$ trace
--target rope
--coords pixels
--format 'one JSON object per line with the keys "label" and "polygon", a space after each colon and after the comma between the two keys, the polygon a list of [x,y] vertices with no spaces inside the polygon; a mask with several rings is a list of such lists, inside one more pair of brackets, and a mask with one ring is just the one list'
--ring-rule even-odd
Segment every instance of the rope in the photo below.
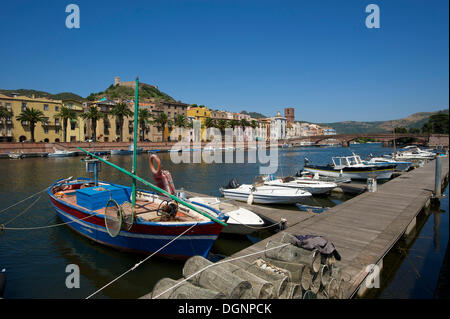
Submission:
{"label": "rope", "polygon": [[180,285],[193,277],[207,269],[212,267],[215,266],[229,262],[237,260],[262,253],[268,251],[284,247],[288,245],[290,245],[290,243],[286,243],[279,246],[252,253],[242,256],[220,261],[216,263],[214,263],[203,268],[198,271],[187,277],[183,280],[171,287],[154,297],[152,297],[152,299],[156,299],[157,298]]}
{"label": "rope", "polygon": [[45,191],[49,187],[45,187],[44,189],[24,199],[10,206],[5,208],[0,211],[0,214],[19,204],[39,194]]}
{"label": "rope", "polygon": [[96,216],[94,215],[90,215],[83,218],[63,223],[51,225],[34,227],[17,227],[19,228],[3,227],[6,225],[0,225],[0,231],[7,230],[33,230],[51,228],[65,225],[82,220],[86,220],[87,219]]}
{"label": "rope", "polygon": [[190,227],[166,244],[150,255],[138,263],[136,264],[131,268],[104,286],[93,293],[84,299],[88,299],[90,298],[122,277],[128,273],[134,270],[138,267],[143,263],[149,259],[163,249],[179,238],[190,230],[194,227],[199,223],[196,223]]}
{"label": "rope", "polygon": [[42,196],[42,195],[40,196],[34,201],[23,211],[17,215],[7,222],[2,225],[5,226],[10,223],[14,220],[26,213],[33,205],[39,201]]}

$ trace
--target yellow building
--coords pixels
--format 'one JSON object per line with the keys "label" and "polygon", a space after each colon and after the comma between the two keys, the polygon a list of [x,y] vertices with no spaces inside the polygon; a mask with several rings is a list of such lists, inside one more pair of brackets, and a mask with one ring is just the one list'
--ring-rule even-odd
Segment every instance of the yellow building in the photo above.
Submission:
{"label": "yellow building", "polygon": [[6,119],[1,119],[0,130],[1,128],[0,136],[3,141],[18,142],[22,142],[31,139],[30,126],[28,122],[22,122],[17,120],[16,118],[21,112],[27,108],[31,109],[32,108],[42,111],[44,115],[47,119],[47,123],[36,123],[35,130],[35,142],[58,142],[62,141],[62,127],[60,119],[55,117],[62,106],[62,100],[53,100],[45,98],[39,98],[15,95],[11,96],[0,94],[0,106],[5,107],[8,111],[12,113],[12,116]]}
{"label": "yellow building", "polygon": [[187,118],[191,120],[200,120],[201,122],[201,131],[202,141],[205,134],[206,133],[204,133],[206,129],[205,122],[206,119],[211,117],[211,112],[208,108],[204,107],[189,107],[187,111]]}
{"label": "yellow building", "polygon": [[85,122],[81,115],[84,111],[82,102],[75,100],[70,99],[62,101],[63,106],[75,111],[77,116],[76,120],[69,121],[67,126],[66,141],[69,142],[77,142],[85,140]]}

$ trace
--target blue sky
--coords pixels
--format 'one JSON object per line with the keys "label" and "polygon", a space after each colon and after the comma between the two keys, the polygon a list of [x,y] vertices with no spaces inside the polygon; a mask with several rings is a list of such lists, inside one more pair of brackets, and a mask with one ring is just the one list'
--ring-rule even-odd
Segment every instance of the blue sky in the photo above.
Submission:
{"label": "blue sky", "polygon": [[[158,85],[160,89],[178,100],[237,112],[243,110],[259,112],[271,116],[287,107],[294,107],[297,121],[328,122],[348,120],[370,121],[402,118],[416,112],[448,109],[449,91],[449,38],[448,1],[431,0],[389,1],[299,1],[194,0],[98,1],[55,1],[2,1],[0,16],[0,88],[9,89],[28,88],[56,93],[70,91],[85,97],[92,92],[104,91],[118,74],[123,82],[133,80],[138,74],[142,82]],[[365,28],[365,6],[374,2],[380,7],[381,29]],[[72,2],[80,6],[81,29],[67,29],[65,7]]]}

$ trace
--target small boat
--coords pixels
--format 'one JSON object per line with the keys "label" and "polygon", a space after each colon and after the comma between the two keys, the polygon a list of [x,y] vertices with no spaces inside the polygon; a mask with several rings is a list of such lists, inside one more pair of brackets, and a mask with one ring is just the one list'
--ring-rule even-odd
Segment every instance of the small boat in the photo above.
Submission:
{"label": "small boat", "polygon": [[308,192],[314,195],[319,195],[328,193],[339,185],[335,184],[337,183],[317,180],[307,180],[297,179],[293,177],[290,177],[274,179],[273,177],[270,177],[264,181],[264,185],[277,186],[294,188],[298,188]]}
{"label": "small boat", "polygon": [[351,179],[347,177],[336,177],[320,175],[319,173],[313,173],[306,171],[298,171],[295,176],[296,179],[302,181],[309,181],[311,180],[328,182],[337,183],[347,183],[351,182]]}
{"label": "small boat", "polygon": [[[148,254],[155,252],[160,248],[195,224],[198,224],[157,254],[161,256],[178,259],[185,259],[195,255],[206,257],[210,249],[221,231],[223,226],[214,222],[191,209],[179,206],[168,198],[149,191],[136,191],[136,204],[135,219],[131,221],[132,217],[130,200],[132,188],[126,186],[104,182],[97,182],[88,178],[78,178],[74,180],[58,180],[47,189],[48,196],[59,217],[71,228],[80,234],[96,242],[121,250]],[[120,230],[117,234],[111,234],[111,226],[117,224]],[[115,220],[119,207],[123,214],[123,219]],[[228,217],[218,214],[219,219],[226,221]],[[205,206],[203,210],[209,210]]]}
{"label": "small boat", "polygon": [[419,147],[415,146],[407,146],[397,152],[390,155],[385,155],[384,157],[388,158],[392,158],[398,160],[431,160],[435,158],[436,154],[428,150],[421,150]]}
{"label": "small boat", "polygon": [[55,148],[53,153],[48,153],[47,157],[69,157],[76,156],[78,152],[74,151],[63,150],[59,150]]}
{"label": "small boat", "polygon": [[[125,149],[111,150],[110,153],[112,155],[132,155],[133,153],[133,144],[132,144],[127,148],[129,149]],[[141,147],[142,148],[137,148],[137,154],[139,154],[143,152],[143,148]]]}
{"label": "small boat", "polygon": [[214,208],[218,213],[222,213],[229,217],[227,221],[227,227],[223,228],[222,233],[240,234],[249,234],[255,232],[257,228],[264,225],[264,221],[256,214],[244,208],[236,206],[226,202],[222,201],[215,197],[193,197],[188,199],[192,204],[204,207]]}
{"label": "small boat", "polygon": [[269,186],[265,185],[257,186],[249,184],[244,184],[240,185],[235,178],[225,187],[219,189],[225,198],[251,203],[268,204],[291,204],[299,202],[307,197],[312,196],[312,194],[298,188],[296,189],[287,187],[275,186]]}
{"label": "small boat", "polygon": [[151,153],[156,153],[160,152],[160,149],[156,149],[154,150],[149,150],[146,152]]}
{"label": "small boat", "polygon": [[20,159],[24,158],[24,156],[23,152],[18,153],[17,151],[17,153],[13,152],[14,153],[8,153],[9,158],[14,159]]}
{"label": "small boat", "polygon": [[305,205],[298,203],[296,203],[296,206],[302,211],[316,213],[321,213],[329,209],[328,208],[328,207],[315,206]]}
{"label": "small boat", "polygon": [[412,162],[406,161],[401,161],[393,159],[389,159],[384,157],[373,157],[369,159],[371,160],[364,161],[362,162],[368,165],[374,165],[383,167],[384,166],[394,165],[396,171],[407,171],[413,164]]}
{"label": "small boat", "polygon": [[379,179],[390,179],[394,170],[396,165],[386,165],[381,167],[376,165],[368,165],[364,164],[359,155],[354,154],[351,156],[332,157],[332,163],[325,166],[315,165],[310,165],[308,160],[305,158],[304,170],[309,172],[332,177],[345,177],[358,180],[367,179],[371,175],[375,175]]}

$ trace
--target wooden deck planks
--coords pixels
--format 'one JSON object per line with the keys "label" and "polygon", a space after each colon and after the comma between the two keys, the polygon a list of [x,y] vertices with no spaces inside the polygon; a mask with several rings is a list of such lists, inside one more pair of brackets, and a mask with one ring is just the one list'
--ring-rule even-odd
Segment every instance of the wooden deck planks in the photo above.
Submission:
{"label": "wooden deck planks", "polygon": [[[300,234],[316,234],[328,237],[335,245],[342,257],[341,266],[344,273],[351,276],[351,280],[346,286],[344,294],[347,298],[353,296],[368,274],[364,271],[368,264],[377,264],[389,251],[403,234],[410,223],[422,209],[433,193],[435,161],[431,161],[423,167],[414,170],[378,186],[378,191],[374,193],[364,193],[323,213],[312,216],[291,216],[292,223],[285,232]],[[268,240],[280,241],[282,234],[277,234],[233,255],[232,257],[258,251],[263,249]],[[442,163],[443,173],[443,179],[448,173],[448,158],[444,158]],[[289,215],[285,212],[279,212],[276,216]]]}

